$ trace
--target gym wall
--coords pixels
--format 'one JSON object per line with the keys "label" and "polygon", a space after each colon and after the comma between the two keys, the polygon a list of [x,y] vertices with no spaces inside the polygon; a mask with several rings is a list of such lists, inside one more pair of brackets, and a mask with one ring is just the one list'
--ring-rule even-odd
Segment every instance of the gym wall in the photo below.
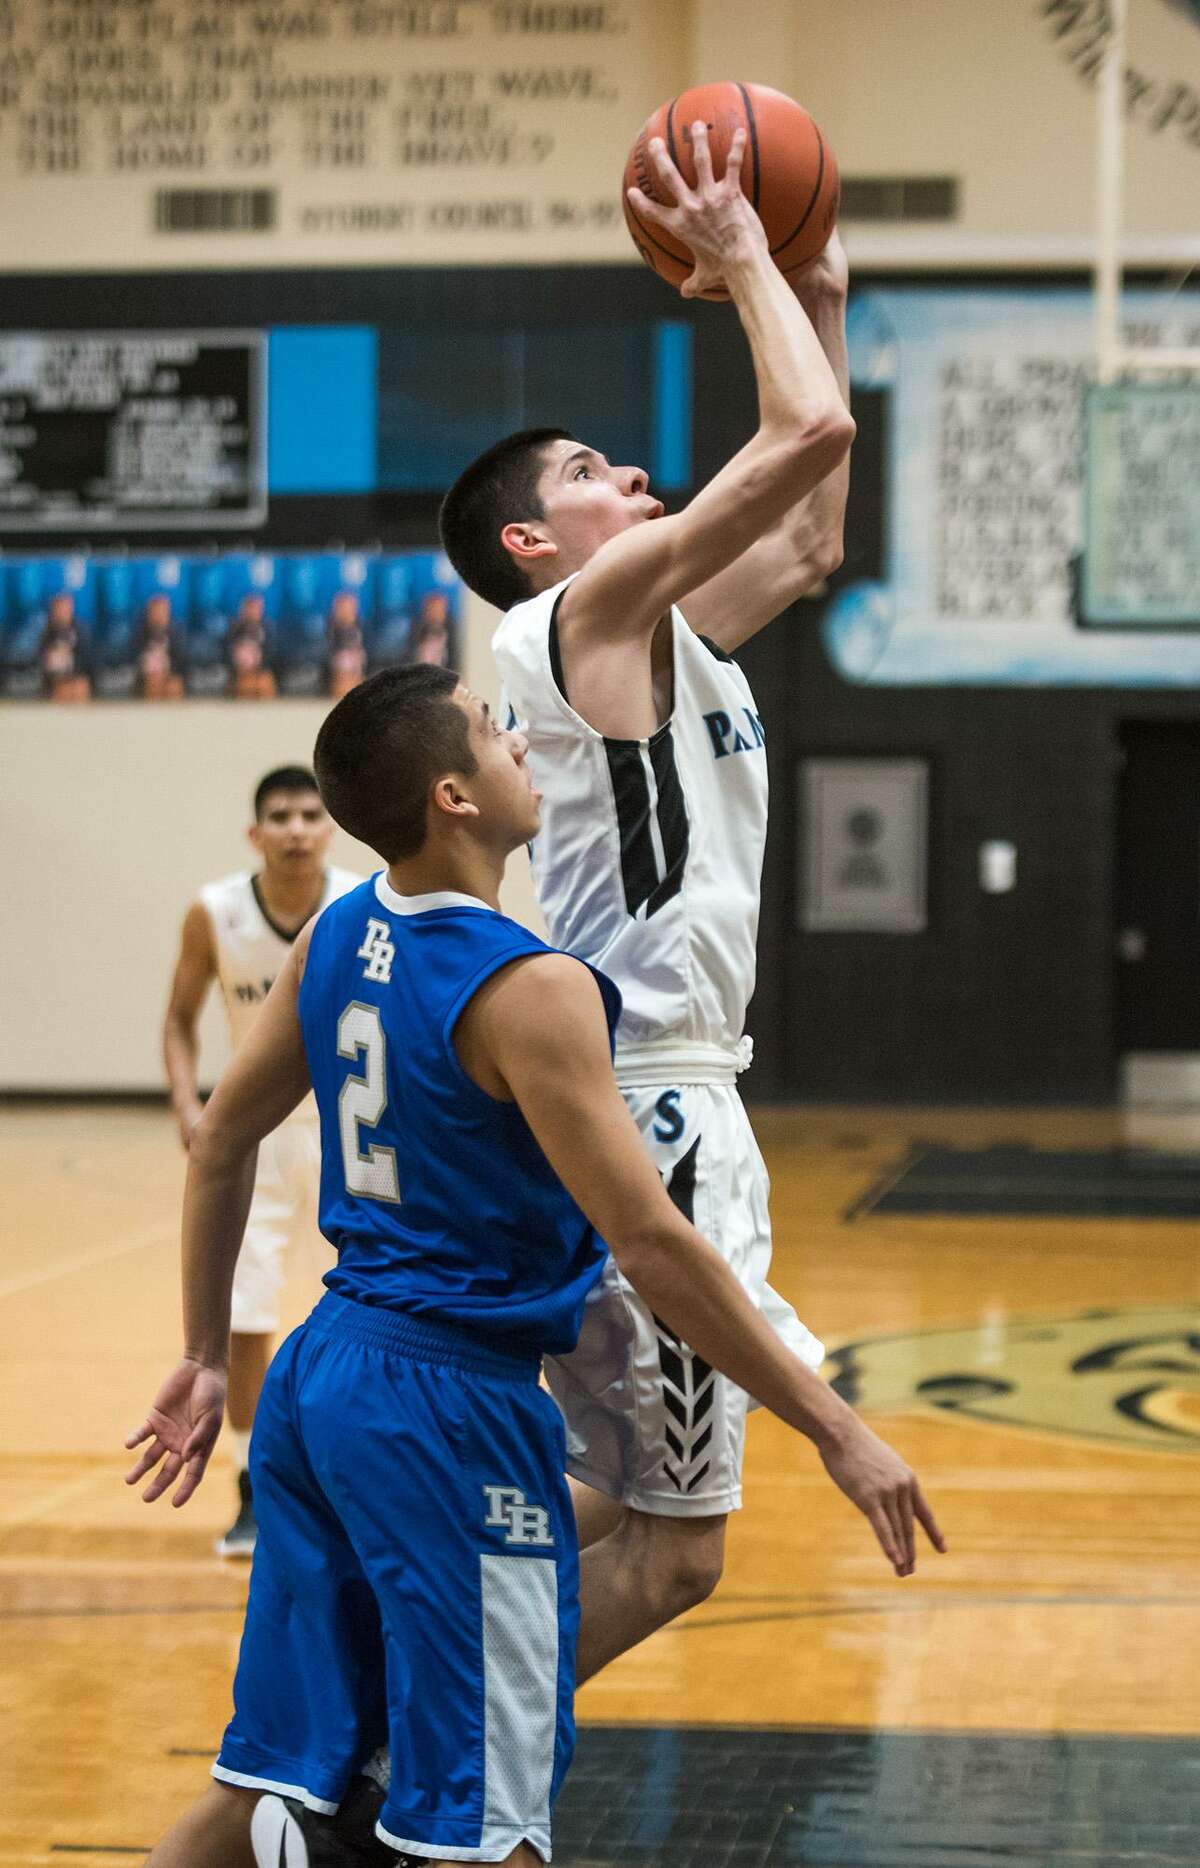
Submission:
{"label": "gym wall", "polygon": [[[607,0],[603,4],[518,0],[326,0],[322,5],[162,1],[134,9],[109,0],[78,9],[57,0],[11,0],[0,19],[0,247],[5,271],[433,264],[628,262],[616,190],[623,156],[638,124],[665,95],[725,75],[776,85],[803,100],[830,134],[848,178],[947,178],[957,189],[957,214],[946,224],[855,222],[857,263],[1078,263],[1089,256],[1094,194],[1094,74],[1106,16],[1103,0],[906,0],[771,0],[735,10],[717,0]],[[1155,261],[1195,236],[1194,166],[1200,147],[1200,79],[1195,0],[1135,0],[1131,8],[1127,225],[1139,257]]]}
{"label": "gym wall", "polygon": [[[244,836],[257,779],[277,764],[307,763],[327,704],[299,700],[257,703],[190,700],[174,704],[102,703],[76,708],[11,704],[0,715],[6,775],[0,805],[6,884],[0,898],[0,950],[6,957],[0,1032],[0,1088],[23,1090],[143,1091],[161,1087],[159,1037],[183,914],[203,882],[256,863]],[[224,1018],[214,991],[201,1024],[202,1081],[211,1085],[228,1054]],[[475,619],[463,674],[478,691],[498,699],[482,619]],[[526,865],[514,866],[504,905],[518,918],[538,926]],[[331,860],[366,877],[380,866],[372,853],[339,831]]]}
{"label": "gym wall", "polygon": [[[925,277],[1078,266],[1090,249],[1094,98],[1087,78],[1103,16],[1098,0],[1015,0],[1003,9],[948,0],[813,0],[741,10],[715,4],[501,5],[151,6],[143,45],[128,42],[130,9],[26,3],[0,20],[0,230],[8,329],[425,322],[546,314],[567,325],[603,296],[597,266],[646,320],[675,319],[696,329],[695,480],[711,472],[752,421],[752,390],[725,313],[684,311],[632,258],[614,203],[624,150],[637,124],[664,94],[726,72],[789,89],[814,109],[850,178],[950,178],[958,188],[955,221],[848,222],[847,243],[864,285],[906,269]],[[771,742],[775,806],[763,931],[757,1095],[1100,1099],[1112,1085],[1110,966],[1112,742],[1122,694],[989,692],[941,685],[869,693],[831,664],[811,605],[753,649]],[[283,703],[2,707],[4,844],[11,881],[0,913],[7,967],[0,1035],[0,1088],[153,1089],[160,1016],[181,912],[200,882],[240,863],[248,792],[269,764],[308,755],[322,705]],[[940,877],[930,932],[910,940],[807,932],[797,941],[795,761],[809,752],[937,755],[930,860]],[[1195,186],[1200,166],[1200,35],[1189,0],[1134,0],[1128,223],[1131,255],[1156,270],[1196,255]],[[275,498],[255,542],[278,547],[431,542],[432,500],[377,498]],[[1056,918],[1019,890],[1004,940],[979,919],[974,880],[950,881],[943,832],[955,816],[975,827],[1021,821],[1023,891],[1050,875],[1068,907]],[[494,693],[484,605],[468,607],[464,674],[482,693]],[[112,101],[136,74],[166,73],[177,89],[161,108]],[[1065,1034],[1032,1080],[1030,1057],[1047,1058],[1041,1004],[1053,1004]],[[1062,949],[1072,915],[1095,930],[1085,965]],[[533,913],[523,865],[508,899],[514,913]],[[856,523],[883,538],[882,493]],[[1167,712],[1191,719],[1194,696],[1174,694]],[[209,1062],[222,1056],[216,1018],[207,1029]]]}

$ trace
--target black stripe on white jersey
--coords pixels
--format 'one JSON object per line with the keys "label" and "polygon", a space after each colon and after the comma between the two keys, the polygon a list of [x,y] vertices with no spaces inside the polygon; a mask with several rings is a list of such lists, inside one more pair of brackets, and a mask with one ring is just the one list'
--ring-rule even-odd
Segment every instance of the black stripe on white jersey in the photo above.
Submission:
{"label": "black stripe on white jersey", "polygon": [[663,851],[664,869],[662,881],[651,897],[647,907],[648,917],[677,894],[681,888],[689,849],[689,830],[686,806],[677,766],[673,739],[669,725],[652,738],[648,747],[657,797],[657,818]]}
{"label": "black stripe on white jersey", "polygon": [[[664,1435],[668,1451],[662,1468],[679,1493],[692,1493],[710,1470],[711,1459],[704,1458],[713,1436],[712,1408],[715,1394],[715,1372],[711,1365],[685,1345],[672,1328],[655,1314],[665,1414]],[[694,1223],[695,1188],[701,1139],[699,1135],[685,1154],[674,1165],[666,1187],[671,1200],[688,1221]]]}
{"label": "black stripe on white jersey", "polygon": [[[644,905],[647,919],[680,891],[687,859],[689,835],[686,809],[669,722],[644,745],[640,741],[604,740],[618,820],[623,887],[629,915],[637,916]],[[570,705],[562,663],[557,616],[565,590],[555,599],[548,630],[548,651],[552,678],[563,699]],[[732,659],[706,640],[706,644],[720,659]]]}
{"label": "black stripe on white jersey", "polygon": [[649,918],[678,894],[682,886],[689,848],[689,825],[669,722],[647,742],[604,739],[604,743],[618,822],[622,879],[628,914]]}

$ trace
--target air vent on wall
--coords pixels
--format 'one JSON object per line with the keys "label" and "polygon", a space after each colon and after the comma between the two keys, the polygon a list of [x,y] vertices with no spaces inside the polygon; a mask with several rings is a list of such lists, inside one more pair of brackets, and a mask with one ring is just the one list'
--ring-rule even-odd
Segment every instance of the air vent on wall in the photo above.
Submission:
{"label": "air vent on wall", "polygon": [[950,221],[957,219],[959,212],[959,183],[957,178],[938,176],[855,176],[842,178],[840,217],[844,220],[885,222]]}
{"label": "air vent on wall", "polygon": [[167,189],[158,191],[155,200],[155,227],[158,232],[195,234],[270,231],[277,224],[277,194],[273,189],[214,189]]}

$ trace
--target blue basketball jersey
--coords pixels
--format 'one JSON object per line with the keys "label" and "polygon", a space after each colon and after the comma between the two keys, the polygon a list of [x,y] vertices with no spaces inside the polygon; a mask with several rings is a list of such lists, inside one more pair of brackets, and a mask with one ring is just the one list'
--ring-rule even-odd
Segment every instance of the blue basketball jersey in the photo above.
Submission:
{"label": "blue basketball jersey", "polygon": [[[516,1105],[489,1097],[463,1070],[454,1047],[455,1024],[485,981],[516,958],[553,951],[526,929],[471,897],[454,893],[400,897],[381,874],[327,908],[313,931],[298,1002],[303,1036],[320,1116],[322,1151],[320,1225],[339,1257],[324,1283],[347,1299],[464,1327],[511,1350],[563,1353],[575,1345],[586,1295],[598,1278],[607,1250],[558,1179]],[[612,1038],[620,1010],[619,992],[603,975],[596,973]]]}

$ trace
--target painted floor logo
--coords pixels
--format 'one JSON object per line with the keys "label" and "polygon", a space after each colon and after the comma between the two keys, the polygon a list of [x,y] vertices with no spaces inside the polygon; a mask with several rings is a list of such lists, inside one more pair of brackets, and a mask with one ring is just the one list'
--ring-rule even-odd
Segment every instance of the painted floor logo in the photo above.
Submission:
{"label": "painted floor logo", "polygon": [[932,1408],[997,1425],[1036,1429],[1124,1446],[1179,1453],[1200,1453],[1200,1304],[1166,1308],[1087,1311],[1068,1318],[1009,1320],[863,1340],[838,1347],[829,1357],[834,1387],[852,1405],[880,1413]]}

